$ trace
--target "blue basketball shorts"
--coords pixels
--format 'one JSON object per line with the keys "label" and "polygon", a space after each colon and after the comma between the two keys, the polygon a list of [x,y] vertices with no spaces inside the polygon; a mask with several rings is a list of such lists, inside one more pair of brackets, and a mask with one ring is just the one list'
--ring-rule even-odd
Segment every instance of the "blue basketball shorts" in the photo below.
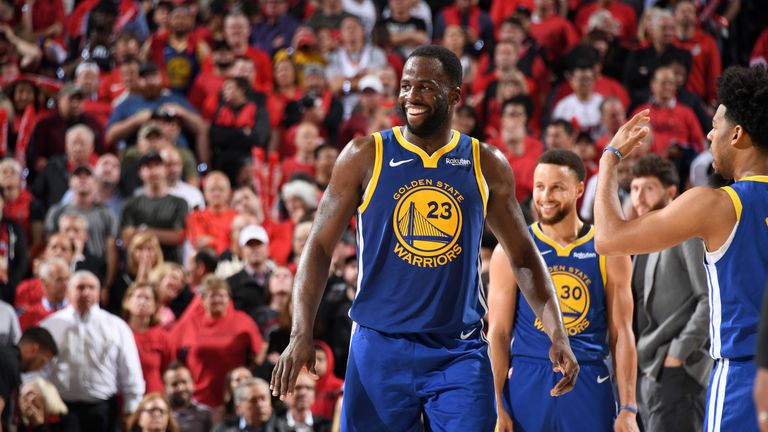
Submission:
{"label": "blue basketball shorts", "polygon": [[506,383],[503,395],[503,404],[513,421],[515,432],[612,432],[617,410],[613,387],[608,369],[604,363],[580,363],[580,372],[573,390],[563,396],[552,397],[549,392],[563,376],[552,371],[552,363],[548,360],[513,356],[509,378]]}
{"label": "blue basketball shorts", "polygon": [[756,365],[753,359],[744,360],[720,359],[715,362],[707,393],[707,405],[704,422],[704,432],[728,432],[733,431],[750,432],[759,431],[756,416],[756,409],[753,398],[753,389],[756,372]]}
{"label": "blue basketball shorts", "polygon": [[496,411],[492,372],[487,343],[482,337],[480,327],[464,331],[463,335],[473,334],[465,339],[427,334],[386,334],[358,325],[352,337],[345,381],[341,418],[341,431],[374,432],[378,431],[417,432],[422,430],[422,423],[426,431],[487,432],[493,431],[496,420]]}

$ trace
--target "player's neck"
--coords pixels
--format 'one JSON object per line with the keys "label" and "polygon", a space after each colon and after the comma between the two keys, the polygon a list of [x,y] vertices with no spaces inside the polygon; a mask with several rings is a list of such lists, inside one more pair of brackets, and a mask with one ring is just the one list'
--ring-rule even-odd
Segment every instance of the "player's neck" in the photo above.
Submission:
{"label": "player's neck", "polygon": [[577,209],[573,208],[565,218],[559,222],[551,225],[542,223],[540,221],[539,225],[542,231],[545,235],[559,244],[565,246],[572,243],[578,239],[584,224],[577,215]]}
{"label": "player's neck", "polygon": [[445,125],[446,126],[435,128],[434,132],[426,136],[419,136],[411,132],[407,126],[402,127],[403,137],[409,142],[423,149],[426,153],[430,155],[440,148],[448,144],[452,136],[452,131],[449,126]]}
{"label": "player's neck", "polygon": [[734,180],[737,181],[745,177],[754,176],[763,176],[768,175],[768,153],[764,154],[757,151],[751,151],[749,155],[745,153],[742,158],[743,164],[737,164],[741,167],[734,169]]}

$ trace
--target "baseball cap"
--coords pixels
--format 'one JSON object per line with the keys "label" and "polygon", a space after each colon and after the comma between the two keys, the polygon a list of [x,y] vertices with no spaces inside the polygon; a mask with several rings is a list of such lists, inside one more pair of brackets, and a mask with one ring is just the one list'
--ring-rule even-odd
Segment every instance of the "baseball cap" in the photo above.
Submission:
{"label": "baseball cap", "polygon": [[153,111],[151,119],[168,120],[177,120],[177,114],[175,110],[164,107],[158,107]]}
{"label": "baseball cap", "polygon": [[258,225],[248,225],[242,229],[239,238],[239,244],[241,247],[246,245],[249,241],[253,240],[257,240],[263,244],[269,244],[269,238],[266,231],[262,226]]}
{"label": "baseball cap", "polygon": [[93,175],[93,171],[91,167],[88,165],[80,165],[73,170],[72,175],[77,176],[82,174]]}
{"label": "baseball cap", "polygon": [[157,134],[163,136],[164,132],[158,125],[153,122],[144,125],[139,129],[138,136],[139,139],[143,139],[147,138],[151,134]]}
{"label": "baseball cap", "polygon": [[82,89],[78,86],[72,83],[67,83],[58,93],[59,98],[68,96],[77,95],[82,96],[84,93]]}
{"label": "baseball cap", "polygon": [[149,151],[143,155],[139,160],[139,168],[152,162],[158,162],[162,163],[163,159],[159,153],[155,151]]}
{"label": "baseball cap", "polygon": [[381,80],[377,76],[369,74],[365,76],[359,81],[358,86],[359,91],[362,92],[368,89],[373,90],[378,93],[382,93],[384,89]]}

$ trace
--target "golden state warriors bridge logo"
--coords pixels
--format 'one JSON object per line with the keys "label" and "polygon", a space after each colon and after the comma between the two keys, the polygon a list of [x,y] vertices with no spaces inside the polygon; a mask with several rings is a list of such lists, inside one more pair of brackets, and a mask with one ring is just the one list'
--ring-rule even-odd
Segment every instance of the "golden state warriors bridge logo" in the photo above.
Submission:
{"label": "golden state warriors bridge logo", "polygon": [[[549,268],[559,299],[563,321],[567,332],[569,336],[574,336],[582,332],[589,327],[590,323],[587,317],[590,305],[590,296],[588,287],[592,281],[580,270],[572,266],[556,265]],[[540,320],[536,318],[534,325],[538,330],[543,330]]]}
{"label": "golden state warriors bridge logo", "polygon": [[462,216],[460,204],[465,199],[455,188],[445,182],[428,179],[418,179],[400,187],[393,196],[397,203],[393,217],[393,227],[397,240],[394,250],[398,257],[414,266],[432,268],[444,265],[455,259],[462,251],[461,245],[456,244],[462,230]]}

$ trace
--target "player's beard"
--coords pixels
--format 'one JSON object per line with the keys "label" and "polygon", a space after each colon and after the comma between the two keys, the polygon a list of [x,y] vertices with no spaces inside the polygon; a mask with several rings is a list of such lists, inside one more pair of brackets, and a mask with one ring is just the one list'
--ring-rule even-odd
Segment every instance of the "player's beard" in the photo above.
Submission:
{"label": "player's beard", "polygon": [[405,110],[401,105],[401,110],[405,118],[407,127],[410,132],[419,137],[427,137],[443,126],[446,125],[449,120],[448,109],[448,104],[438,105],[435,111],[431,111],[430,115],[426,117],[421,125],[415,126],[411,124],[408,120],[407,112]]}
{"label": "player's beard", "polygon": [[572,206],[564,206],[560,207],[554,215],[548,218],[543,216],[538,206],[534,206],[540,223],[546,225],[554,225],[562,221],[570,213]]}

